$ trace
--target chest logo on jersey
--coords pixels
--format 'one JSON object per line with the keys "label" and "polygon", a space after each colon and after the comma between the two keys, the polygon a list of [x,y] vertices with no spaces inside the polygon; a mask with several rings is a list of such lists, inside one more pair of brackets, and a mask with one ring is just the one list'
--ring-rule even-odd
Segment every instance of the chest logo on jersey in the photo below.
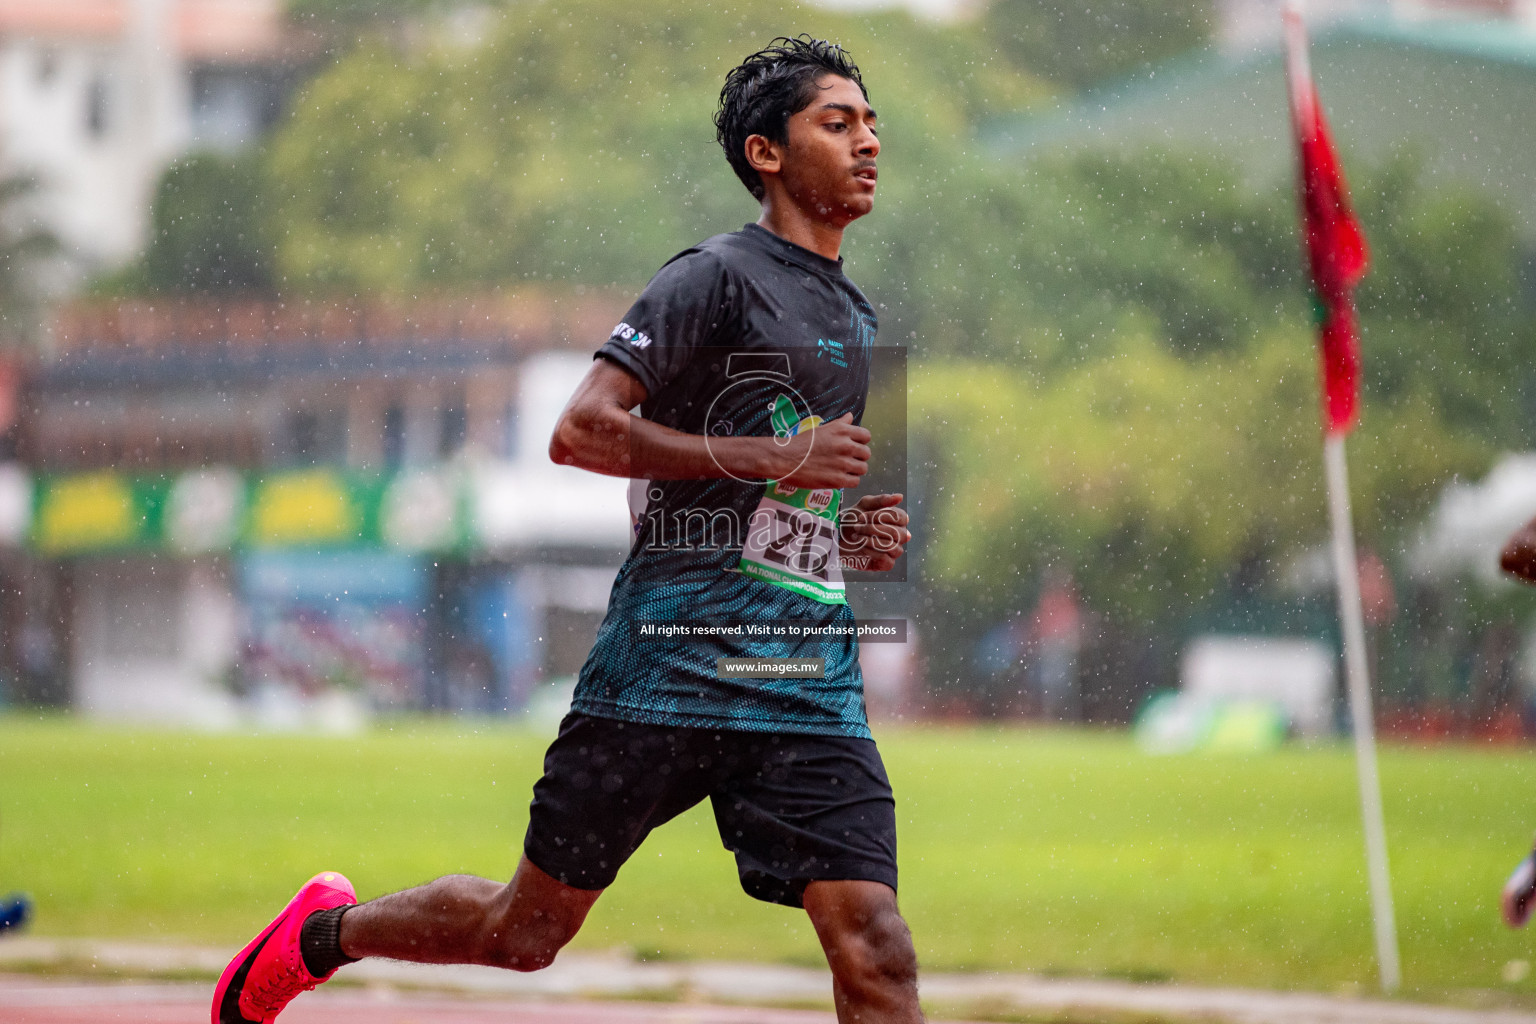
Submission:
{"label": "chest logo on jersey", "polygon": [[632,327],[625,322],[621,322],[613,330],[611,338],[626,342],[633,347],[640,349],[646,348],[652,344],[652,338],[645,333]]}
{"label": "chest logo on jersey", "polygon": [[801,418],[795,406],[793,399],[780,392],[770,404],[770,420],[776,437],[782,443],[804,431],[813,429],[824,421],[822,417],[812,414]]}
{"label": "chest logo on jersey", "polygon": [[816,359],[825,357],[834,365],[840,368],[846,369],[848,365],[845,356],[843,342],[824,339],[818,339]]}

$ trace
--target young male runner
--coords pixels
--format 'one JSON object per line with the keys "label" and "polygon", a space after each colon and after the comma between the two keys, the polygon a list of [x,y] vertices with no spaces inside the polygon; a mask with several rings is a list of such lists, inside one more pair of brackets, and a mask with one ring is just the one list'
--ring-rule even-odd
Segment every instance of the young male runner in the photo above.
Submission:
{"label": "young male runner", "polygon": [[[731,167],[763,205],[759,222],[688,249],[662,268],[599,353],[556,427],[550,450],[556,461],[634,480],[636,541],[616,579],[608,612],[535,790],[523,856],[510,883],[458,875],[359,904],[348,880],[336,873],[317,874],[225,970],[213,998],[213,1024],[272,1021],[295,995],[326,980],[342,965],[367,955],[427,963],[474,963],[527,971],[548,966],[649,831],[708,797],[746,893],[807,911],[832,969],[838,1019],[880,1024],[919,1021],[915,952],[896,903],[895,803],[865,718],[860,669],[837,564],[850,554],[863,568],[890,569],[910,537],[899,495],[872,496],[840,511],[840,488],[855,486],[868,467],[870,432],[860,427],[876,318],[869,303],[842,272],[839,250],[845,227],[872,209],[880,144],[857,66],[834,44],[803,38],[777,40],[728,74],[715,123]],[[820,660],[821,672],[730,676],[717,661],[726,657]],[[748,625],[793,625],[795,639],[749,635]]]}

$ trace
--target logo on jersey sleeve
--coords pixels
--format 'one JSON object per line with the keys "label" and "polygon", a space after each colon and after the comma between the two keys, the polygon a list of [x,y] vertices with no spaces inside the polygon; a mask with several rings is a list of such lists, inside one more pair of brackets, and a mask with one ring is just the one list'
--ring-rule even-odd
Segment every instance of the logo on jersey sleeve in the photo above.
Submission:
{"label": "logo on jersey sleeve", "polygon": [[614,329],[610,337],[611,339],[626,342],[631,346],[643,350],[652,344],[652,338],[642,331],[637,330],[625,322],[621,322]]}

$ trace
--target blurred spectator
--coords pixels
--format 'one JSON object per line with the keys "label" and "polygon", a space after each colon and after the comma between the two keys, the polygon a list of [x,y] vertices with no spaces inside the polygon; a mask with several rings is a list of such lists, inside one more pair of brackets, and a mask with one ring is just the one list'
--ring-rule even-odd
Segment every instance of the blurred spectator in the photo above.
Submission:
{"label": "blurred spectator", "polygon": [[1043,718],[1054,721],[1076,721],[1082,716],[1077,674],[1077,665],[1081,642],[1081,616],[1074,584],[1070,575],[1053,569],[1047,574],[1041,595],[1033,613],[1029,632],[1036,654],[1036,671]]}
{"label": "blurred spectator", "polygon": [[1505,884],[1501,894],[1501,910],[1504,922],[1512,928],[1522,928],[1529,918],[1536,895],[1536,850],[1521,860]]}
{"label": "blurred spectator", "polygon": [[29,921],[31,914],[31,901],[27,895],[19,893],[13,893],[0,898],[0,934],[20,929]]}

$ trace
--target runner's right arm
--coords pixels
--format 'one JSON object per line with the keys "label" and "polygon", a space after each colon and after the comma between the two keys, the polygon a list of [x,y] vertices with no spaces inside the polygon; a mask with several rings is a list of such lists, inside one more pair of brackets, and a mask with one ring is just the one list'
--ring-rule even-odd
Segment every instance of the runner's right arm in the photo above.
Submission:
{"label": "runner's right arm", "polygon": [[852,488],[868,470],[870,432],[853,423],[851,413],[782,441],[772,437],[720,437],[708,439],[669,428],[629,413],[649,396],[643,382],[608,358],[597,358],[561,415],[548,448],[552,461],[606,475],[649,480],[725,478],[777,480],[803,488]]}

